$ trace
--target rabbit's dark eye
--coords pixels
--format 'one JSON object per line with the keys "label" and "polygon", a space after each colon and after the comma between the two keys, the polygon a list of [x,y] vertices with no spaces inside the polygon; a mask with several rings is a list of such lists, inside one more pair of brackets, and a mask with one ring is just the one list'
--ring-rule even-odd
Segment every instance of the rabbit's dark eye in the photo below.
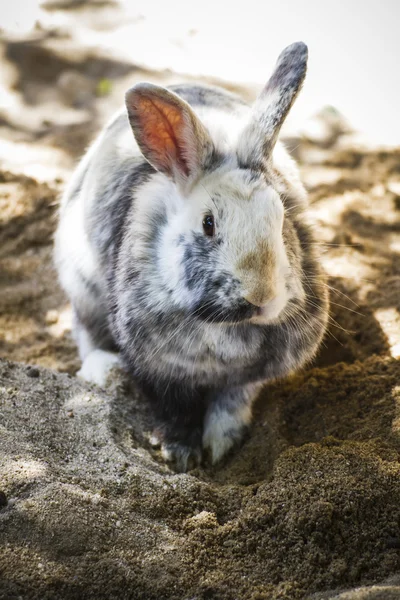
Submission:
{"label": "rabbit's dark eye", "polygon": [[203,222],[203,227],[204,233],[208,236],[212,237],[214,234],[214,227],[215,229],[214,222],[214,216],[209,214],[204,217]]}

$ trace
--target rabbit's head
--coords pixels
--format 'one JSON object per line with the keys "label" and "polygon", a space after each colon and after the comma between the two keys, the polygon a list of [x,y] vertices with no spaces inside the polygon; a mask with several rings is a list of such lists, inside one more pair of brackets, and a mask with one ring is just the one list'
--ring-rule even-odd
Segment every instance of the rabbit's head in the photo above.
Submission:
{"label": "rabbit's head", "polygon": [[289,304],[302,303],[305,295],[302,283],[301,246],[294,219],[285,208],[272,160],[272,155],[281,126],[304,80],[307,62],[307,47],[302,43],[296,43],[285,49],[280,56],[273,74],[246,119],[240,122],[240,130],[233,147],[222,149],[190,106],[173,92],[151,84],[138,84],[127,92],[126,100],[130,122],[137,142],[144,156],[160,175],[144,186],[140,203],[145,220],[156,222],[159,209],[154,258],[160,278],[159,284],[167,291],[172,304],[179,309],[196,313],[199,317],[217,322],[250,320],[256,323],[277,322],[282,319]]}

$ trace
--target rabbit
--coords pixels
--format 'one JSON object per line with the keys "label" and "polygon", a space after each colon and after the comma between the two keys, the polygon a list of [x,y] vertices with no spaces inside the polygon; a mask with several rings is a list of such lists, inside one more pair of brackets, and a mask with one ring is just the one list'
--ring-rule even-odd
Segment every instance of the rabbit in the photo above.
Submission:
{"label": "rabbit", "polygon": [[307,215],[307,196],[296,165],[278,139],[279,131],[305,79],[308,47],[300,41],[287,47],[279,56],[274,72],[252,107],[235,95],[217,87],[189,84],[167,87],[140,82],[126,92],[126,106],[103,130],[83,158],[63,196],[55,242],[55,259],[61,284],[71,300],[74,318],[73,329],[82,362],[81,377],[103,386],[110,367],[120,364],[131,375],[148,400],[155,423],[151,443],[161,448],[162,458],[181,473],[199,464],[206,456],[214,465],[240,443],[252,420],[252,405],[263,384],[291,374],[314,358],[326,329],[329,303],[325,279]]}

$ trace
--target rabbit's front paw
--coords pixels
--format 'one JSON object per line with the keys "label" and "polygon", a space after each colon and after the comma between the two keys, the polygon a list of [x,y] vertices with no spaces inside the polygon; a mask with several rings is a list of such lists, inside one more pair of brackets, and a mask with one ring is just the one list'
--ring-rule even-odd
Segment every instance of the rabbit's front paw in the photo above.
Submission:
{"label": "rabbit's front paw", "polygon": [[193,447],[177,442],[167,443],[162,445],[161,450],[162,455],[165,461],[171,464],[172,468],[178,472],[185,472],[194,468],[200,465],[202,457],[202,451],[200,445]]}
{"label": "rabbit's front paw", "polygon": [[238,411],[232,414],[231,412],[219,409],[209,414],[206,420],[203,438],[203,447],[209,454],[213,465],[220,461],[232,448],[241,442],[248,427],[250,420],[250,412],[246,406],[246,410]]}
{"label": "rabbit's front paw", "polygon": [[149,441],[153,447],[161,446],[161,456],[176,472],[185,472],[194,468],[200,465],[202,458],[201,435],[201,430],[196,429],[188,435],[183,435],[181,440],[176,439],[176,435],[171,439],[158,431],[154,431]]}

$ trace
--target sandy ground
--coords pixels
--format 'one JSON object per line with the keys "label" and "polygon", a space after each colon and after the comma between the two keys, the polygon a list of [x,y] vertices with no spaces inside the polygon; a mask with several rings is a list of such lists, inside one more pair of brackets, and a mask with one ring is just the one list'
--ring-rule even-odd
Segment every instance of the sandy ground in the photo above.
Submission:
{"label": "sandy ground", "polygon": [[[29,39],[3,37],[0,48],[2,55],[1,90],[11,101],[9,110],[0,111],[0,351],[4,359],[0,363],[0,599],[120,599],[169,600],[380,599],[400,598],[400,168],[400,150],[363,146],[336,111],[326,110],[286,142],[300,162],[318,230],[331,291],[330,329],[314,365],[291,379],[265,388],[257,404],[252,432],[241,449],[217,468],[203,467],[184,475],[175,475],[148,446],[149,415],[133,384],[116,372],[105,392],[82,384],[73,376],[80,365],[70,333],[70,312],[52,266],[52,244],[59,192],[85,146],[121,101],[123,91],[140,78],[166,83],[178,80],[172,73],[147,71],[76,44],[68,32],[38,28]],[[251,99],[254,90],[236,90]]]}

